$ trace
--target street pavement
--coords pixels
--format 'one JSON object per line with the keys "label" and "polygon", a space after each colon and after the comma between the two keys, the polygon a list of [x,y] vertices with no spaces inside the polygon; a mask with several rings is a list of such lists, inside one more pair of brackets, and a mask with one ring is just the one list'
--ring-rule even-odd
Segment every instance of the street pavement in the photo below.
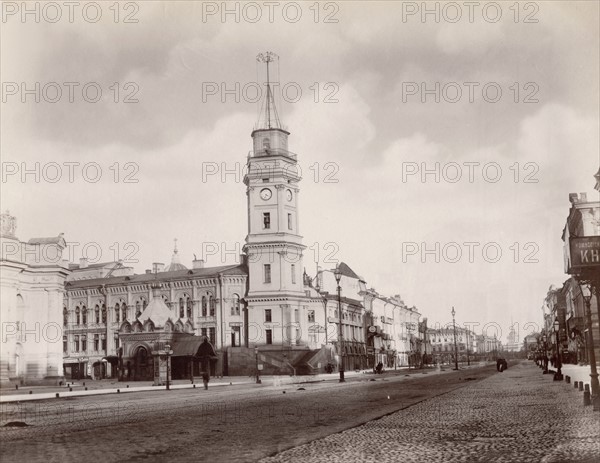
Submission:
{"label": "street pavement", "polygon": [[[135,393],[72,397],[1,405],[0,439],[2,443],[0,462],[64,462],[99,459],[103,462],[167,461],[254,462],[373,461],[381,462],[416,461],[599,461],[600,455],[598,430],[600,413],[583,406],[582,394],[563,382],[554,382],[530,361],[515,365],[511,362],[507,371],[498,374],[493,366],[474,365],[459,371],[444,370],[402,371],[380,375],[356,374],[340,385],[333,374],[328,380],[294,385],[265,380],[262,385],[251,382],[231,386],[172,390],[157,389]],[[27,424],[21,427],[5,426],[10,422]]]}
{"label": "street pavement", "polygon": [[591,406],[583,407],[582,393],[575,391],[572,384],[552,381],[552,375],[544,375],[534,364],[522,362],[505,371],[473,384],[417,404],[355,428],[320,439],[261,460],[262,463],[304,462],[490,462],[600,462],[600,412],[594,412]]}

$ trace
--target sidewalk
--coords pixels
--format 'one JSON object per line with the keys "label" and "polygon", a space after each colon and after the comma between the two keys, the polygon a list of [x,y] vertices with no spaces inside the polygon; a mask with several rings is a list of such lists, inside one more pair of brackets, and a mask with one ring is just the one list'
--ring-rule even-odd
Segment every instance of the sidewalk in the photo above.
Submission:
{"label": "sidewalk", "polygon": [[[574,383],[576,381],[582,381],[586,384],[590,385],[590,376],[591,370],[590,365],[585,365],[563,364],[561,367],[561,371],[564,376],[568,376],[567,375],[571,377],[571,383]],[[549,365],[549,369],[558,370],[557,369]],[[599,371],[600,367],[597,367]]]}
{"label": "sidewalk", "polygon": [[[20,386],[18,390],[14,388],[0,389],[0,403],[42,400],[57,398],[56,393],[59,398],[137,392],[154,391],[167,388],[165,386],[153,386],[151,381],[128,381],[119,382],[114,379],[105,379],[103,380],[89,380],[69,381],[65,386]],[[262,385],[278,387],[293,384],[312,383],[326,381],[338,381],[340,375],[336,372],[302,376],[278,376],[266,375],[260,377]],[[388,376],[430,373],[439,373],[452,371],[451,367],[446,365],[442,368],[431,367],[420,369],[401,367],[384,371],[381,375],[375,373],[371,370],[345,371],[345,378],[384,378]],[[256,384],[256,378],[247,376],[226,376],[224,377],[214,377],[210,379],[209,387],[248,384],[246,385]],[[170,388],[175,389],[203,388],[202,377],[194,377],[194,385],[188,379],[171,381]],[[460,370],[465,370],[486,365],[486,362],[474,362],[469,366],[460,364]]]}
{"label": "sidewalk", "polygon": [[[89,380],[71,381],[63,386],[22,386],[18,389],[0,389],[0,403],[44,400],[56,398],[59,393],[58,398],[148,391],[154,391],[167,388],[163,386],[153,386],[151,381],[127,381],[119,382],[114,379],[107,379],[103,380]],[[337,372],[329,374],[322,374],[306,376],[260,376],[261,384],[267,386],[284,386],[282,385],[338,380],[339,376]],[[249,384],[256,384],[256,378],[245,376],[227,376],[223,377],[211,377],[209,387]],[[170,389],[180,389],[203,388],[202,377],[194,377],[194,385],[188,380],[175,380],[171,382]],[[345,378],[351,378],[373,375],[371,370],[345,372]],[[409,370],[400,368],[394,372],[397,374],[406,374]],[[383,377],[387,374],[393,374],[394,370],[390,371],[379,376]],[[410,370],[412,372],[427,370]]]}

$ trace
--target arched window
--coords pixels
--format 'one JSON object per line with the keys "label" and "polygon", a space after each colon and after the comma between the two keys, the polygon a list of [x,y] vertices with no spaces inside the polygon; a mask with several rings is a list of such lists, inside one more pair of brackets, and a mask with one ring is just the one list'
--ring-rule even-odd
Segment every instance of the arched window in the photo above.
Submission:
{"label": "arched window", "polygon": [[192,299],[188,296],[187,295],[186,304],[186,308],[187,316],[188,318],[192,318],[193,308],[193,303]]}
{"label": "arched window", "polygon": [[117,302],[115,305],[115,322],[120,322],[120,306]]}
{"label": "arched window", "polygon": [[83,306],[82,307],[82,323],[83,325],[87,325],[87,309],[85,305]]}
{"label": "arched window", "polygon": [[68,325],[68,311],[66,307],[63,307],[63,325],[66,326]]}
{"label": "arched window", "polygon": [[202,312],[202,316],[205,317],[207,316],[207,300],[206,296],[202,296],[201,304]]}
{"label": "arched window", "polygon": [[232,315],[240,315],[240,298],[238,294],[234,294],[232,298],[231,316]]}
{"label": "arched window", "polygon": [[135,315],[137,319],[141,314],[140,305],[140,301],[138,300],[135,305],[136,311]]}
{"label": "arched window", "polygon": [[184,302],[183,298],[179,298],[179,317],[182,318],[183,318],[185,314],[184,311]]}
{"label": "arched window", "polygon": [[76,324],[79,325],[81,320],[80,319],[80,310],[79,306],[77,306],[75,311],[76,315]]}
{"label": "arched window", "polygon": [[209,306],[210,310],[209,315],[211,316],[215,316],[215,312],[216,304],[215,298],[211,295],[209,297]]}
{"label": "arched window", "polygon": [[103,303],[101,311],[102,317],[102,323],[105,324],[106,324],[107,320],[107,310],[105,305]]}
{"label": "arched window", "polygon": [[95,323],[98,324],[100,323],[100,309],[98,305],[96,305],[94,310],[95,318]]}

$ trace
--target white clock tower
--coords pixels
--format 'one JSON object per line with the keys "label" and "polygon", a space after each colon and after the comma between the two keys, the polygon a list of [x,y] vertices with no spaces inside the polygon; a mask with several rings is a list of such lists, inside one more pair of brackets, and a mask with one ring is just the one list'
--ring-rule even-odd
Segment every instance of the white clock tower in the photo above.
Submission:
{"label": "white clock tower", "polygon": [[307,318],[306,309],[309,302],[304,292],[302,252],[305,248],[299,230],[299,172],[296,155],[288,150],[288,132],[282,128],[279,120],[269,79],[269,65],[278,58],[270,52],[258,56],[258,60],[267,65],[267,88],[264,107],[256,129],[252,132],[253,150],[248,155],[247,172],[243,180],[247,187],[248,231],[244,248],[247,258],[249,273],[247,297],[249,333],[248,338],[250,346],[297,346],[306,345],[307,333]]}

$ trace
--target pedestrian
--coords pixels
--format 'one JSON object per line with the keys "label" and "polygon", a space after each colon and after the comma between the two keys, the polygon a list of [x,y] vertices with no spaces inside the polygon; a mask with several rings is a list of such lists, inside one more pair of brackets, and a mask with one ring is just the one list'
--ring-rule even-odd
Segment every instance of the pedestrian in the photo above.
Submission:
{"label": "pedestrian", "polygon": [[210,378],[209,373],[208,371],[203,371],[202,373],[202,377],[205,390],[209,389],[208,388],[208,383]]}

